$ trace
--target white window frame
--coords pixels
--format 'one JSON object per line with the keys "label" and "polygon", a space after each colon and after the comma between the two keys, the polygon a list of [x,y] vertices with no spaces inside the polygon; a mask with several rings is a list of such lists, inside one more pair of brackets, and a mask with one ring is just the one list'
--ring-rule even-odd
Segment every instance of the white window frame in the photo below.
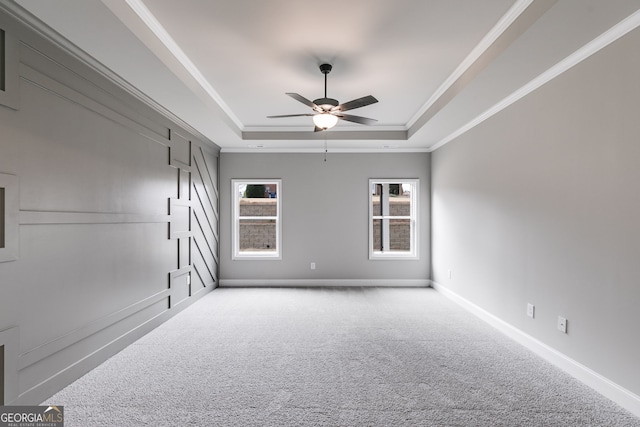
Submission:
{"label": "white window frame", "polygon": [[[406,178],[390,179],[373,179],[369,179],[368,194],[369,192],[369,260],[419,260],[419,223],[418,219],[419,207],[419,196],[420,192],[419,179],[415,178],[405,179]],[[373,208],[373,186],[377,184],[396,184],[399,183],[410,183],[413,187],[410,198],[410,216],[374,215]],[[399,251],[378,251],[374,250],[374,220],[379,219],[406,219],[410,220],[410,250],[401,252]]]}
{"label": "white window frame", "polygon": [[[232,260],[282,260],[282,193],[282,179],[232,179],[232,217],[233,221],[232,230]],[[277,184],[277,203],[276,216],[244,217],[240,217],[240,185],[250,185],[251,184]],[[275,220],[276,224],[276,250],[272,252],[252,251],[240,251],[240,218],[244,219]]]}

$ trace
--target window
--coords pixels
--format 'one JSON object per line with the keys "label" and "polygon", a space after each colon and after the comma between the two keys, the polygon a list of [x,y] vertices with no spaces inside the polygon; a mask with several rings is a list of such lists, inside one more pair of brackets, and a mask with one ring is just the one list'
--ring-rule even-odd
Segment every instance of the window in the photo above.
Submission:
{"label": "window", "polygon": [[282,183],[281,179],[260,179],[244,180],[232,180],[233,214],[233,259],[281,259],[281,215]]}
{"label": "window", "polygon": [[5,34],[4,30],[0,29],[0,91],[5,91],[5,38]]}
{"label": "window", "polygon": [[0,105],[8,107],[17,110],[19,105],[18,98],[19,79],[18,70],[19,63],[18,56],[18,41],[11,32],[7,31],[5,24],[2,20],[3,16],[0,16]]}
{"label": "window", "polygon": [[390,180],[385,179],[369,179],[369,259],[418,259],[418,224],[417,220],[418,204],[419,180],[415,179]]}
{"label": "window", "polygon": [[0,249],[5,248],[5,189],[2,187],[0,187]]}

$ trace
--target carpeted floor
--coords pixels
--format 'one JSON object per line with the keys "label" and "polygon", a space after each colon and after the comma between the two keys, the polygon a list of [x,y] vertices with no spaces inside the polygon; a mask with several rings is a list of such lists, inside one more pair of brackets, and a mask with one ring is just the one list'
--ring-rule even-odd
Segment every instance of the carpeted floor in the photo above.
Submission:
{"label": "carpeted floor", "polygon": [[218,289],[43,403],[65,405],[65,427],[119,426],[520,426],[640,426],[640,420],[478,320],[432,289],[351,288],[347,289]]}

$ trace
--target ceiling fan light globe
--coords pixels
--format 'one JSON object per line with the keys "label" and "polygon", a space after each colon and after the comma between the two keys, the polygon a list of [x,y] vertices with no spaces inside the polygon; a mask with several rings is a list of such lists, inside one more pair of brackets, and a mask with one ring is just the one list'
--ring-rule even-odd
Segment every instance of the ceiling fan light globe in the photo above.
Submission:
{"label": "ceiling fan light globe", "polygon": [[338,119],[339,118],[329,113],[323,113],[313,116],[314,124],[318,127],[322,129],[329,129],[333,127],[337,124]]}

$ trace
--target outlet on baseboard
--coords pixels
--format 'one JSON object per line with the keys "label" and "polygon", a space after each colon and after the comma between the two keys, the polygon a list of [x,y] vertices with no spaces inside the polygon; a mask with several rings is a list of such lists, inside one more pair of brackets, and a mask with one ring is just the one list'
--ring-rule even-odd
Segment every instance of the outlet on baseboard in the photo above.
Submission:
{"label": "outlet on baseboard", "polygon": [[527,316],[531,318],[535,318],[535,306],[532,304],[528,303],[527,306]]}
{"label": "outlet on baseboard", "polygon": [[557,329],[561,332],[566,334],[567,332],[567,328],[568,320],[565,318],[561,316],[558,316]]}

